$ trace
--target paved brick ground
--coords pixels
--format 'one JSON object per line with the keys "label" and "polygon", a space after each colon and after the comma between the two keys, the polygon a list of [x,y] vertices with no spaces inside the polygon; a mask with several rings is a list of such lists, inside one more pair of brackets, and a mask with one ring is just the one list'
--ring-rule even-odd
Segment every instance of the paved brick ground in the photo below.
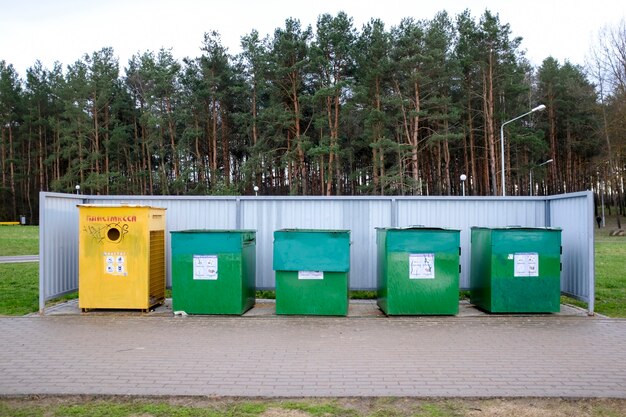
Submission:
{"label": "paved brick ground", "polygon": [[626,320],[563,316],[404,317],[399,318],[369,317],[330,318],[316,317],[173,317],[87,314],[63,316],[0,318],[0,395],[33,394],[221,395],[236,396],[517,396],[626,397]]}

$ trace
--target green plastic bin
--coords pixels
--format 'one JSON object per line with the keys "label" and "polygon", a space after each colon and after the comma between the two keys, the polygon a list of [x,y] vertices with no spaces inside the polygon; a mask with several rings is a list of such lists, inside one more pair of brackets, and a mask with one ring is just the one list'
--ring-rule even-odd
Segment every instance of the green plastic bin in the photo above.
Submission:
{"label": "green plastic bin", "polygon": [[186,230],[171,232],[172,276],[172,307],[174,311],[183,311],[188,314],[223,314],[240,315],[251,308],[255,301],[256,232],[252,230]]}
{"label": "green plastic bin", "polygon": [[498,313],[547,313],[560,312],[561,230],[556,228],[528,228],[518,227],[496,228],[484,228],[474,227],[471,231],[471,297],[471,302],[478,307],[489,312]]}
{"label": "green plastic bin", "polygon": [[348,312],[350,251],[350,232],[346,230],[327,230],[283,229],[274,232],[273,264],[276,280],[276,315],[323,315],[346,316]]}
{"label": "green plastic bin", "polygon": [[377,271],[378,305],[386,315],[458,315],[459,303],[459,270],[460,248],[460,230],[420,227],[408,227],[406,228],[377,228],[377,253],[378,267]]}

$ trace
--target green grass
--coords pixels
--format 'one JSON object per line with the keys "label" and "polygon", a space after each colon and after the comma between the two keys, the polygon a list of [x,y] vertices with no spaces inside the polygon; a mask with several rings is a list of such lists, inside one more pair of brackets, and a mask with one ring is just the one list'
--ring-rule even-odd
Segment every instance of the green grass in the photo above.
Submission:
{"label": "green grass", "polygon": [[70,397],[39,396],[26,398],[0,398],[0,417],[62,416],[67,417],[253,417],[271,416],[276,417],[459,417],[485,415],[516,415],[521,416],[574,415],[584,417],[607,416],[623,416],[626,411],[626,400],[610,399],[591,399],[563,400],[558,398],[548,399],[431,399],[427,400],[414,398],[355,398],[278,400],[266,399],[253,400],[245,399],[194,397],[145,398],[80,396]]}
{"label": "green grass", "polygon": [[39,263],[9,263],[7,264],[0,264],[0,315],[23,315],[34,312],[38,310],[38,294],[39,284],[38,279],[39,267]]}
{"label": "green grass", "polygon": [[0,226],[0,256],[29,255],[35,255],[39,253],[39,226]]}
{"label": "green grass", "polygon": [[610,317],[626,317],[626,240],[622,237],[613,237],[596,241],[595,261],[596,265],[596,288],[595,311]]}

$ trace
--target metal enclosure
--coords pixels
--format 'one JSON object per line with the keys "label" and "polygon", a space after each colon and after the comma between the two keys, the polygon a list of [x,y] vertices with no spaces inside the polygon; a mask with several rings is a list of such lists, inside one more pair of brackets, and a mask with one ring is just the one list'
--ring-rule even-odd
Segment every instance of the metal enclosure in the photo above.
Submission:
{"label": "metal enclosure", "polygon": [[174,311],[183,311],[189,314],[242,314],[251,308],[255,301],[255,266],[256,256],[255,231],[249,230],[186,230],[171,232],[172,282],[172,305]]}
{"label": "metal enclosure", "polygon": [[165,301],[165,209],[145,206],[79,205],[79,307],[84,310],[93,309],[135,309],[146,310]]}
{"label": "metal enclosure", "polygon": [[552,228],[529,228],[513,227],[511,228],[472,228],[471,267],[471,302],[482,309],[494,313],[551,313],[560,311],[561,230]]}
{"label": "metal enclosure", "polygon": [[[44,192],[40,193],[40,310],[44,310],[46,301],[77,289],[78,285],[78,225],[77,204],[142,204],[167,208],[167,231],[191,229],[256,229],[256,288],[273,289],[275,285],[273,268],[273,231],[286,228],[342,229],[351,231],[351,289],[376,289],[376,228],[418,225],[458,229],[462,246],[460,284],[461,289],[470,289],[470,230],[472,226],[489,227],[503,227],[514,225],[529,227],[558,227],[562,229],[563,267],[561,278],[561,292],[587,303],[589,312],[594,312],[594,214],[593,193],[589,191],[559,195],[530,197],[509,196],[505,197],[392,196],[342,197],[308,196],[303,197],[273,196],[95,196]],[[166,253],[166,264],[170,265],[171,259],[169,249]],[[168,267],[167,285],[172,285]],[[166,242],[168,249],[170,234],[166,233]]]}
{"label": "metal enclosure", "polygon": [[285,229],[274,232],[274,246],[273,267],[276,272],[276,314],[295,315],[329,315],[344,316],[348,314],[350,255],[350,232],[346,230],[319,230]]}
{"label": "metal enclosure", "polygon": [[382,311],[389,315],[458,315],[459,305],[459,271],[460,249],[460,231],[448,229],[416,227],[406,228],[385,228],[377,229],[378,264],[378,293],[377,302]]}

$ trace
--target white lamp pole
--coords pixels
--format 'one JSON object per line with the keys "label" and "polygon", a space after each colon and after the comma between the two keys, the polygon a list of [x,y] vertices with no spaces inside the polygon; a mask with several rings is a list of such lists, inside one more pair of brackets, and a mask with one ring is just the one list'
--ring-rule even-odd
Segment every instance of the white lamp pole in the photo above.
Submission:
{"label": "white lamp pole", "polygon": [[468,177],[464,174],[461,174],[460,177],[461,182],[462,186],[462,195],[465,196],[465,182],[467,178]]}
{"label": "white lamp pole", "polygon": [[512,119],[502,123],[500,131],[501,151],[501,172],[502,192],[502,196],[506,196],[505,187],[505,175],[504,144],[504,129],[503,131],[505,125],[517,120],[530,114],[537,111],[542,111],[547,107],[542,104],[538,106],[523,114]]}
{"label": "white lamp pole", "polygon": [[[533,168],[532,166],[529,170],[529,178],[530,192],[530,196],[534,195],[533,194],[534,184],[533,186],[532,172]],[[539,167],[540,167],[549,163],[553,162],[553,159],[550,159],[536,166]]]}

